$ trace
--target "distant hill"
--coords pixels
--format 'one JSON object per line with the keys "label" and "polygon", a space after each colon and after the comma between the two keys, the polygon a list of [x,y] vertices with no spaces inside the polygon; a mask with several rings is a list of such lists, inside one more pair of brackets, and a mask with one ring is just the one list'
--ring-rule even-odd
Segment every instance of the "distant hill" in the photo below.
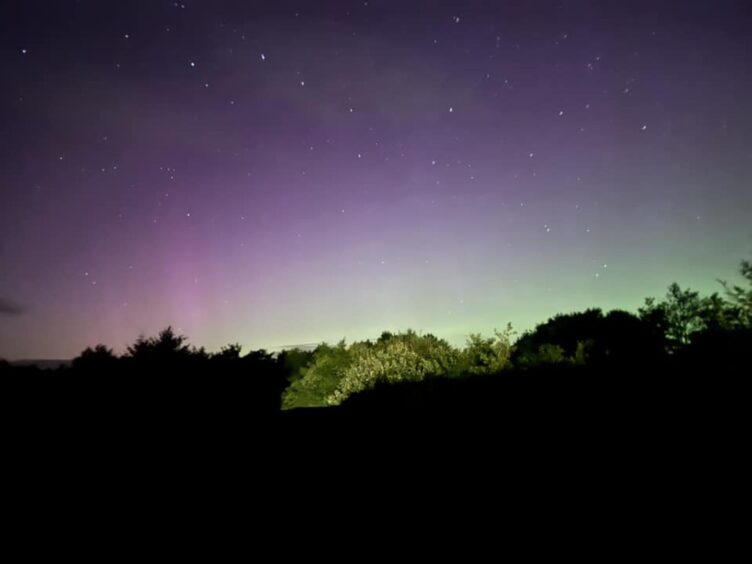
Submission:
{"label": "distant hill", "polygon": [[36,366],[39,368],[44,370],[49,369],[56,369],[62,365],[67,367],[71,365],[72,361],[71,359],[21,359],[23,360],[10,361],[10,364],[14,366]]}

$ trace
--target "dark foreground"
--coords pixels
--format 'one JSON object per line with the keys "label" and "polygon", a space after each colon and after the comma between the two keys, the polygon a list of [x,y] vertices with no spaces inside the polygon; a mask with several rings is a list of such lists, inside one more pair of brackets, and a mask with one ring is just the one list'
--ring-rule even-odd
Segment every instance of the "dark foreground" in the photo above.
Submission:
{"label": "dark foreground", "polygon": [[[747,395],[742,384],[748,377],[736,363],[712,367],[698,362],[693,366],[677,363],[652,371],[635,367],[553,367],[453,380],[437,379],[381,387],[353,397],[338,407],[279,411],[279,394],[276,403],[263,401],[253,377],[230,378],[219,375],[159,375],[65,378],[51,371],[28,377],[8,375],[2,379],[6,466],[12,473],[6,482],[19,497],[20,514],[36,515],[40,506],[58,522],[85,497],[95,516],[126,507],[157,530],[164,525],[159,506],[195,520],[197,507],[214,507],[202,516],[227,515],[228,506],[262,517],[275,507],[289,518],[293,511],[341,512],[352,505],[361,513],[394,514],[410,527],[409,508],[451,523],[471,515],[492,526],[498,512],[509,512],[520,528],[540,517],[578,527],[580,512],[588,512],[588,531],[603,540],[615,532],[614,517],[659,531],[670,524],[698,526],[737,497],[745,479]],[[457,514],[450,506],[466,508]]]}
{"label": "dark foreground", "polygon": [[550,436],[570,434],[605,441],[632,434],[658,444],[664,437],[666,445],[695,433],[697,439],[713,429],[732,428],[743,424],[747,374],[738,362],[712,366],[698,362],[669,364],[659,367],[596,367],[556,366],[453,379],[431,377],[423,381],[379,385],[368,392],[357,394],[339,406],[280,410],[281,383],[273,378],[261,383],[251,373],[242,377],[217,374],[87,375],[71,378],[55,371],[11,372],[2,377],[2,406],[7,431],[11,437],[34,435],[41,439],[86,440],[101,444],[119,440],[140,440],[152,444],[197,440],[228,442],[263,430],[299,427],[302,433],[317,425],[331,426],[346,434],[354,420],[365,426],[381,425],[386,429],[405,422],[425,431],[429,422],[434,428],[483,426],[481,430],[510,437],[537,434]]}

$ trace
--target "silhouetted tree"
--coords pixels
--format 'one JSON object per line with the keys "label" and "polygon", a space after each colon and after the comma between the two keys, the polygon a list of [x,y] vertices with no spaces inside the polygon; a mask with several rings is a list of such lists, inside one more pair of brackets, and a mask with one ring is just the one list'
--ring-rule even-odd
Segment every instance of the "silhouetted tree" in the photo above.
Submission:
{"label": "silhouetted tree", "polygon": [[105,376],[112,375],[118,367],[118,357],[114,355],[113,350],[102,344],[98,344],[93,349],[89,347],[84,350],[81,354],[72,361],[72,369],[77,372],[92,374],[96,373]]}
{"label": "silhouetted tree", "polygon": [[745,260],[741,261],[739,271],[742,277],[746,282],[748,286],[747,288],[737,285],[730,285],[725,281],[721,281],[728,299],[732,305],[738,308],[740,326],[748,327],[752,327],[752,262]]}
{"label": "silhouetted tree", "polygon": [[557,315],[523,335],[514,345],[513,361],[516,366],[523,367],[561,363],[580,365],[587,364],[635,364],[641,362],[654,362],[660,357],[664,349],[663,330],[656,330],[654,324],[664,322],[664,310],[660,310],[660,315],[657,320],[645,321],[628,312],[614,310],[605,315],[598,309],[591,309],[578,313]]}
{"label": "silhouetted tree", "polygon": [[748,316],[744,311],[745,298],[743,288],[737,287],[731,291],[734,303],[726,301],[716,293],[702,298],[697,291],[682,290],[678,284],[674,283],[669,286],[666,296],[662,301],[657,301],[653,298],[647,298],[643,307],[639,309],[641,319],[652,326],[654,330],[664,333],[667,349],[673,353],[691,343],[701,333],[733,330],[747,325]]}
{"label": "silhouetted tree", "polygon": [[175,334],[171,326],[169,326],[160,332],[157,337],[147,338],[143,336],[139,336],[135,343],[127,348],[128,356],[137,359],[164,359],[182,356],[188,356],[191,352],[190,348],[186,343],[187,337]]}
{"label": "silhouetted tree", "polygon": [[155,337],[148,338],[141,336],[131,345],[127,347],[127,353],[122,360],[141,375],[149,373],[155,376],[186,376],[192,373],[200,373],[205,370],[209,357],[203,348],[197,349],[187,344],[187,337],[175,333],[170,325]]}
{"label": "silhouetted tree", "polygon": [[[121,358],[103,344],[84,350],[68,368],[53,373],[68,395],[68,399],[100,406],[99,418],[120,412],[147,422],[161,418],[185,425],[192,417],[238,429],[250,415],[269,414],[284,408],[344,405],[344,409],[431,405],[439,409],[486,410],[519,408],[519,389],[528,389],[528,405],[540,405],[543,395],[551,408],[608,389],[601,383],[613,378],[612,396],[622,396],[631,386],[634,399],[643,393],[676,393],[676,379],[646,380],[651,372],[682,375],[681,385],[718,381],[722,377],[746,375],[752,342],[752,263],[743,260],[740,271],[749,288],[724,284],[725,297],[716,293],[706,297],[673,283],[662,300],[648,299],[637,315],[616,309],[605,314],[599,309],[556,315],[513,342],[511,326],[489,338],[473,333],[462,351],[431,334],[383,332],[377,340],[317,347],[314,351],[285,351],[276,356],[262,349],[242,355],[240,344],[229,344],[213,354],[192,346],[169,326],[154,337],[139,337]],[[34,377],[7,379],[3,382],[35,382],[53,372],[33,366],[21,366],[0,360],[1,373]],[[47,405],[59,405],[58,392],[44,384],[37,389],[50,389]],[[96,377],[67,380],[59,377],[71,374]],[[536,387],[524,387],[535,381]]]}
{"label": "silhouetted tree", "polygon": [[211,355],[212,360],[234,361],[239,359],[242,348],[240,344],[234,343],[236,344],[231,344],[221,347],[219,352]]}
{"label": "silhouetted tree", "polygon": [[706,328],[706,320],[703,315],[703,301],[700,297],[698,292],[687,289],[683,291],[678,284],[672,282],[664,300],[657,302],[651,298],[646,299],[644,308],[639,311],[641,315],[646,316],[655,312],[656,317],[662,317],[662,323],[669,346],[676,349],[689,343],[692,334]]}

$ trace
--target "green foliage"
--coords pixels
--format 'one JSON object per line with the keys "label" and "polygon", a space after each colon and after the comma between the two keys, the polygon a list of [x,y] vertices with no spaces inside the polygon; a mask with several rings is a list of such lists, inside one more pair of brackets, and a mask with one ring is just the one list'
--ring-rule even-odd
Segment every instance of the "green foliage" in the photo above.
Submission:
{"label": "green foliage", "polygon": [[465,348],[463,352],[463,366],[468,374],[489,374],[498,373],[509,365],[512,353],[512,339],[515,333],[509,323],[504,331],[494,331],[494,337],[486,338],[479,334],[470,334]]}
{"label": "green foliage", "polygon": [[747,288],[737,285],[729,285],[726,281],[721,281],[730,304],[735,309],[735,313],[738,315],[737,320],[740,325],[747,328],[752,328],[752,261],[743,260],[740,264],[739,272],[747,284]]}
{"label": "green foliage", "polygon": [[653,317],[659,322],[670,345],[674,348],[688,344],[692,334],[705,328],[706,324],[703,315],[703,301],[698,292],[689,290],[682,290],[678,284],[672,283],[669,288],[664,301],[658,302],[651,298],[646,300],[644,308],[640,309],[640,313],[643,318]]}
{"label": "green foliage", "polygon": [[368,341],[354,343],[348,347],[342,341],[335,347],[324,345],[317,348],[310,363],[301,369],[299,378],[294,377],[283,398],[283,408],[288,409],[298,407],[315,407],[338,404],[354,393],[369,389],[381,382],[394,382],[406,380],[421,380],[430,375],[439,376],[454,376],[459,373],[461,354],[445,341],[431,335],[419,336],[413,330],[397,334],[384,332],[375,343]]}
{"label": "green foliage", "polygon": [[319,407],[327,405],[325,399],[334,392],[338,385],[351,361],[351,355],[343,340],[337,346],[321,345],[314,351],[312,363],[302,368],[300,376],[292,382],[283,395],[282,404],[284,409],[290,409],[298,407]]}
{"label": "green foliage", "polygon": [[283,351],[277,355],[277,359],[283,371],[288,382],[292,382],[302,377],[302,370],[312,362],[314,355],[313,351],[308,351],[297,349]]}
{"label": "green foliage", "polygon": [[330,405],[340,404],[352,394],[373,388],[377,383],[384,382],[393,383],[403,381],[420,381],[429,376],[446,376],[453,373],[459,361],[459,353],[446,342],[432,335],[420,336],[411,331],[402,334],[384,336],[373,346],[360,346],[352,349],[352,362],[344,371],[338,386],[326,399],[326,403]]}
{"label": "green foliage", "polygon": [[392,337],[389,342],[401,342],[409,349],[413,351],[428,362],[433,366],[430,373],[434,375],[453,376],[458,375],[459,363],[459,352],[443,339],[440,339],[431,334],[419,335],[412,330],[410,330]]}
{"label": "green foliage", "polygon": [[545,344],[540,346],[538,350],[537,361],[540,364],[558,364],[568,362],[572,362],[570,358],[566,356],[565,350],[560,345]]}
{"label": "green foliage", "polygon": [[633,354],[632,347],[644,347],[649,340],[641,329],[643,325],[634,315],[618,310],[612,311],[605,315],[600,309],[589,309],[582,312],[556,315],[544,323],[537,325],[534,330],[524,333],[512,349],[512,364],[520,368],[526,368],[544,365],[563,364],[572,364],[581,365],[592,362],[609,362]]}
{"label": "green foliage", "polygon": [[545,365],[564,364],[572,364],[581,362],[584,352],[584,347],[578,346],[574,356],[568,356],[565,349],[560,345],[548,343],[544,343],[531,350],[526,351],[517,358],[517,364],[519,367],[526,368]]}
{"label": "green foliage", "polygon": [[588,361],[591,356],[591,351],[594,346],[594,341],[593,339],[585,341],[578,341],[576,349],[574,354],[571,358],[571,363],[578,365],[585,365]]}

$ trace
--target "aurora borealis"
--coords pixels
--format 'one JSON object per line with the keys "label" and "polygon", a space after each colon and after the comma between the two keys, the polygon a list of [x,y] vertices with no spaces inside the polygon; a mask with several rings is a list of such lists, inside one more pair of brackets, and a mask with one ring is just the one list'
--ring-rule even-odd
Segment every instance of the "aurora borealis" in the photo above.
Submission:
{"label": "aurora borealis", "polygon": [[0,15],[0,57],[4,76],[0,107],[0,358],[67,358],[100,341],[120,351],[140,334],[153,334],[170,324],[210,351],[235,341],[246,349],[375,337],[383,330],[413,329],[457,341],[470,332],[488,333],[510,322],[520,331],[552,315],[591,307],[636,309],[647,296],[661,296],[672,281],[706,292],[718,290],[717,278],[733,279],[738,262],[752,251],[752,9],[748,2],[436,1],[158,1],[59,0],[4,3]]}

